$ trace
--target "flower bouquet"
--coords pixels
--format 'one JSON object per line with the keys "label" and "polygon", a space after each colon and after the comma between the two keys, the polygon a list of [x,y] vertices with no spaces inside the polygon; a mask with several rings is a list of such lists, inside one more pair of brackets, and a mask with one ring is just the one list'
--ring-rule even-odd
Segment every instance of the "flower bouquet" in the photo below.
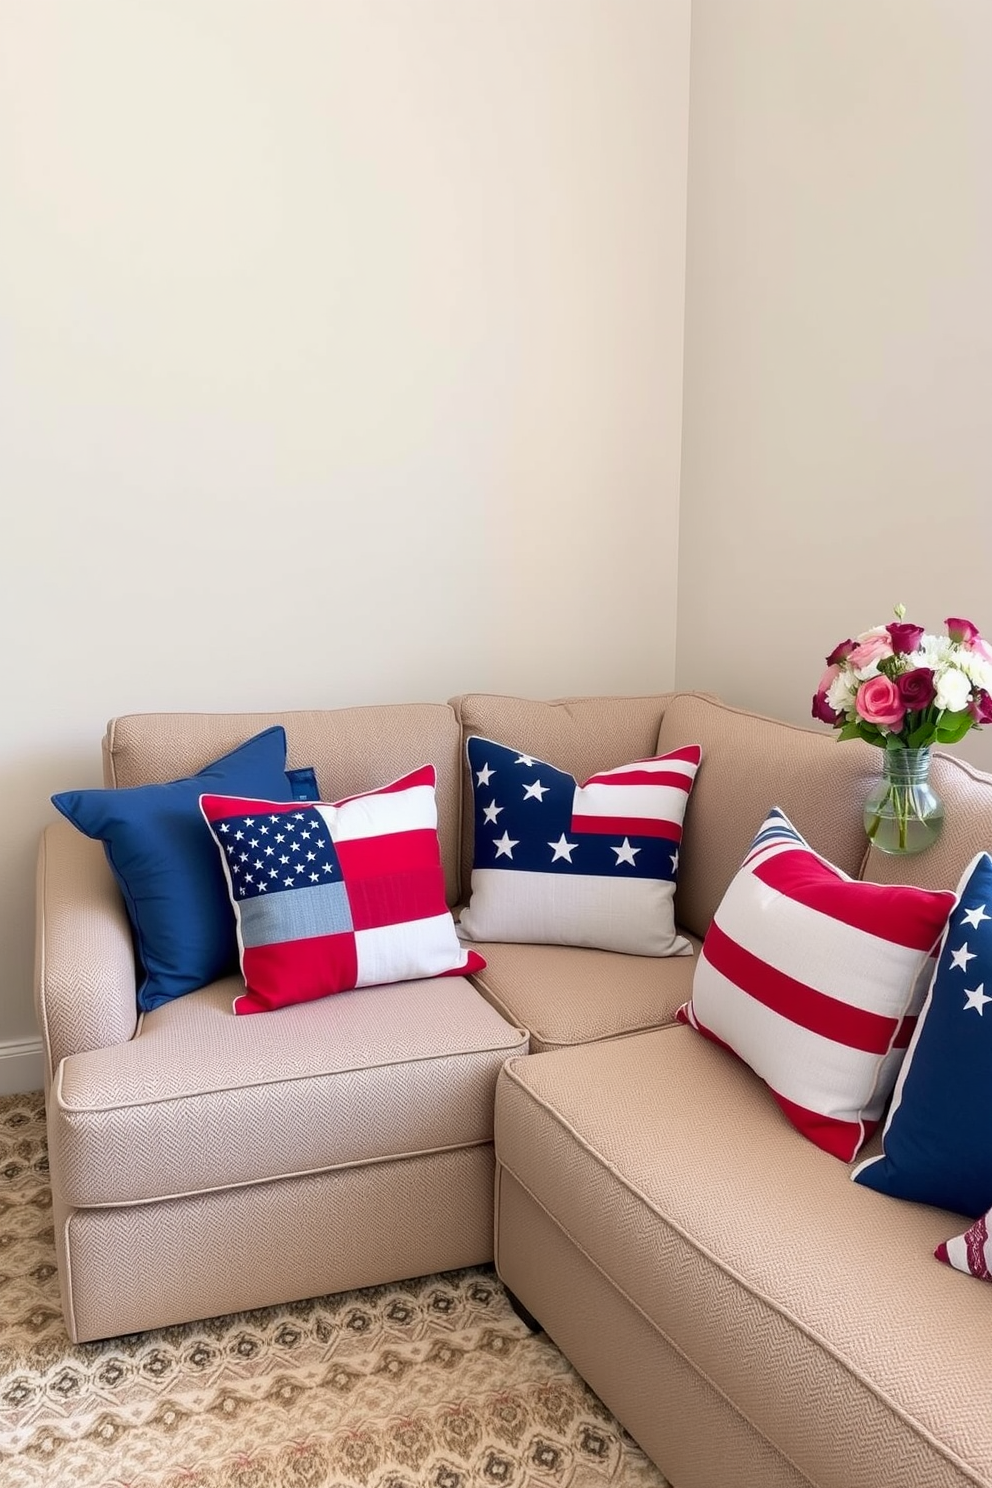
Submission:
{"label": "flower bouquet", "polygon": [[946,635],[937,636],[905,621],[905,606],[897,605],[895,622],[870,629],[834,647],[811,704],[813,717],[838,729],[841,740],[859,737],[884,750],[882,779],[865,804],[865,825],[868,836],[882,851],[897,853],[918,852],[935,841],[943,825],[943,807],[929,785],[930,747],[957,743],[970,729],[992,722],[992,648],[971,621],[959,617],[946,620]]}

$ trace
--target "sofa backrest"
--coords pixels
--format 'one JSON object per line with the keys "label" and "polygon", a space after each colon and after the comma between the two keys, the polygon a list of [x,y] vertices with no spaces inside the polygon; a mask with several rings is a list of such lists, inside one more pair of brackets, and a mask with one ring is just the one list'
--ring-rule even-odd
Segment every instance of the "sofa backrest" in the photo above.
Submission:
{"label": "sofa backrest", "polygon": [[862,817],[864,800],[880,769],[879,751],[859,739],[839,743],[835,735],[781,722],[698,693],[680,693],[668,699],[657,742],[659,754],[690,743],[700,745],[703,757],[687,807],[676,894],[676,922],[694,935],[703,936],[752,839],[772,806],[779,806],[816,851],[853,878],[859,875],[867,844]]}
{"label": "sofa backrest", "polygon": [[469,896],[474,842],[474,808],[471,779],[464,753],[464,743],[471,734],[479,735],[532,755],[574,775],[580,784],[598,771],[655,755],[659,728],[670,694],[631,696],[588,696],[539,701],[510,696],[471,693],[450,700],[461,725],[463,787],[461,865],[463,899]]}
{"label": "sofa backrest", "polygon": [[448,704],[414,703],[267,713],[173,713],[130,715],[111,719],[103,741],[104,781],[108,786],[123,787],[168,781],[191,775],[253,735],[278,723],[286,729],[288,768],[314,766],[322,799],[331,801],[379,787],[428,762],[437,768],[438,829],[444,863],[447,901],[453,906],[459,898],[459,839],[463,766],[459,728],[454,710]]}

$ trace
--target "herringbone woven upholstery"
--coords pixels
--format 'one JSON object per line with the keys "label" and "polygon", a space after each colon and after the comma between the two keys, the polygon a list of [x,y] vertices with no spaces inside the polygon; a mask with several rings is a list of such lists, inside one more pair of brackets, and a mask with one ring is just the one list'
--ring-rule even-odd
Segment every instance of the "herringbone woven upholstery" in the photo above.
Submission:
{"label": "herringbone woven upholstery", "polygon": [[289,768],[315,767],[322,799],[331,801],[376,788],[428,762],[437,768],[438,831],[445,868],[448,904],[456,903],[459,895],[459,856],[461,793],[460,734],[455,714],[447,704],[413,703],[277,713],[175,713],[131,715],[110,720],[103,742],[104,778],[107,785],[128,786],[166,781],[191,775],[256,733],[279,723],[285,727]]}
{"label": "herringbone woven upholstery", "polygon": [[686,744],[699,744],[703,758],[687,805],[675,901],[676,923],[702,938],[753,837],[773,806],[779,805],[814,849],[851,876],[857,877],[864,854],[863,801],[879,770],[879,751],[857,739],[840,744],[832,733],[793,726],[733,707],[699,693],[681,693],[668,700],[659,733],[658,750],[663,753]]}
{"label": "herringbone woven upholstery", "polygon": [[574,775],[580,783],[599,770],[609,769],[656,753],[659,726],[669,694],[635,696],[562,698],[551,702],[488,694],[465,694],[451,700],[461,726],[463,813],[461,864],[463,898],[468,899],[474,847],[474,807],[470,776],[464,758],[464,741],[473,733],[522,750]]}
{"label": "herringbone woven upholstery", "polygon": [[698,941],[692,941],[694,956],[654,957],[629,956],[588,948],[500,943],[473,943],[486,959],[487,967],[472,979],[477,988],[509,1022],[529,1031],[531,1053],[592,1042],[674,1024],[675,1009],[690,996]]}
{"label": "herringbone woven upholstery", "polygon": [[175,1323],[484,1263],[492,1257],[493,1152],[490,1142],[453,1151],[359,1166],[148,1205],[69,1211],[55,1197],[54,1222],[63,1305],[70,1336],[76,1340],[114,1337]]}
{"label": "herringbone woven upholstery", "polygon": [[781,1455],[655,1326],[634,1300],[618,1292],[607,1275],[558,1226],[553,1216],[503,1167],[497,1167],[496,1268],[527,1307],[538,1312],[554,1341],[606,1404],[630,1428],[640,1446],[655,1462],[663,1464],[667,1479],[680,1488],[807,1488],[811,1482]]}
{"label": "herringbone woven upholstery", "polygon": [[[567,1299],[581,1321],[559,1317],[561,1301],[535,1287],[514,1232],[512,1214],[497,1213],[497,1254],[502,1276],[556,1337],[563,1328],[582,1353],[580,1367],[637,1438],[645,1427],[635,1399],[611,1399],[606,1361],[645,1341],[628,1335],[632,1307],[660,1339],[650,1363],[659,1440],[696,1425],[666,1414],[667,1366],[672,1348],[691,1363],[700,1380],[700,1401],[715,1388],[753,1430],[817,1488],[947,1488],[992,1483],[992,1415],[985,1386],[992,1362],[992,1290],[937,1263],[934,1244],[960,1227],[958,1215],[890,1200],[850,1182],[848,1168],[810,1144],[790,1126],[757,1078],[731,1055],[684,1027],[508,1063],[497,1084],[497,1163],[547,1217],[566,1247],[584,1256],[626,1306],[584,1312],[585,1299]],[[669,1462],[662,1448],[658,1465],[683,1488],[710,1488],[710,1479]]]}
{"label": "herringbone woven upholstery", "polygon": [[526,1050],[526,1037],[509,1025],[460,977],[361,989],[267,1014],[236,1017],[230,1007],[241,981],[231,978],[144,1014],[137,1037],[128,1043],[71,1056],[57,1070],[49,1105],[50,1142],[62,1197],[70,1207],[123,1206],[491,1141],[495,1080],[506,1056]]}
{"label": "herringbone woven upholstery", "polygon": [[62,1058],[71,1053],[122,1044],[133,1036],[137,1021],[134,950],[124,903],[107,862],[102,844],[91,840],[61,818],[47,826],[40,842],[36,880],[35,1007],[46,1050],[45,1073],[46,1086]]}

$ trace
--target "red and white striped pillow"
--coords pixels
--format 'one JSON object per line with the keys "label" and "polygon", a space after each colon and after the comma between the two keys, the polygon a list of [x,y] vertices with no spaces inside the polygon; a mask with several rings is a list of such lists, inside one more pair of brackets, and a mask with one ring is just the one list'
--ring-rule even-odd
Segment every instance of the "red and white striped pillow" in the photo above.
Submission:
{"label": "red and white striped pillow", "polygon": [[737,1054],[765,1081],[788,1118],[810,1141],[849,1162],[877,1125],[891,1091],[931,976],[933,954],[955,901],[953,893],[856,881],[816,854],[777,807],[764,822],[718,908],[704,941],[694,975],[691,1000],[678,1010],[678,1018]]}

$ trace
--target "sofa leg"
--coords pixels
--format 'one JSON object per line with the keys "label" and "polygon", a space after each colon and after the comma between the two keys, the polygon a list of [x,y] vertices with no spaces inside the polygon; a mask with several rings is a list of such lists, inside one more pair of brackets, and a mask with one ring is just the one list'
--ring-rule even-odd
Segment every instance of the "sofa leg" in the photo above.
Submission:
{"label": "sofa leg", "polygon": [[514,1312],[527,1327],[530,1331],[535,1333],[543,1331],[541,1323],[537,1320],[510,1289],[504,1286],[508,1300]]}

